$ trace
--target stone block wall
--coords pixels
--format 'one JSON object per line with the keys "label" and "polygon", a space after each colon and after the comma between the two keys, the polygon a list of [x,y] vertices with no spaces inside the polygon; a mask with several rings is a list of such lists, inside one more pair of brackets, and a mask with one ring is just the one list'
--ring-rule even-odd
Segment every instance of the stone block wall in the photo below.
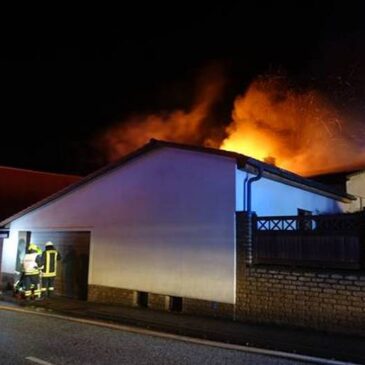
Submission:
{"label": "stone block wall", "polygon": [[236,296],[235,319],[257,323],[273,323],[295,327],[303,327],[332,332],[365,335],[365,271],[335,270],[281,266],[249,264],[247,260],[247,243],[251,243],[253,239],[247,241],[247,232],[244,228],[246,221],[244,212],[239,212],[236,217]]}
{"label": "stone block wall", "polygon": [[365,335],[365,273],[355,273],[308,269],[298,269],[279,267],[258,267],[252,266],[246,268],[243,278],[239,282],[237,290],[236,318],[240,320],[269,323],[275,323],[293,326],[308,327],[320,330],[358,334]]}
{"label": "stone block wall", "polygon": [[187,298],[183,298],[183,313],[195,315],[199,315],[206,316],[222,318],[231,319],[233,318],[233,313],[234,305],[232,304],[216,302],[196,299]]}
{"label": "stone block wall", "polygon": [[149,293],[148,300],[148,307],[152,309],[161,310],[168,310],[168,299],[170,298],[164,295]]}
{"label": "stone block wall", "polygon": [[14,274],[5,273],[1,273],[0,276],[1,279],[0,284],[0,291],[3,290],[12,290],[14,283],[19,279],[20,275]]}
{"label": "stone block wall", "polygon": [[116,288],[96,285],[88,285],[88,301],[99,303],[115,304],[119,304],[127,306],[135,306],[135,291],[127,289]]}
{"label": "stone block wall", "polygon": [[[136,299],[137,292],[133,290],[108,287],[96,285],[89,285],[88,290],[88,301],[99,303],[112,304],[118,304],[128,306],[137,306]],[[233,304],[221,303],[196,299],[186,298],[182,298],[183,303],[182,306],[182,312],[188,314],[208,316],[232,319],[234,306]],[[169,311],[170,297],[162,294],[148,293],[148,308],[155,310]]]}

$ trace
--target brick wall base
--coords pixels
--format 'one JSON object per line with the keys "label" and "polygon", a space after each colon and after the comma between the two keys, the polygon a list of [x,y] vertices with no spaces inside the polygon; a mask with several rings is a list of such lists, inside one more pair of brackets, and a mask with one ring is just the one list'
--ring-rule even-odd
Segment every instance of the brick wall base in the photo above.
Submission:
{"label": "brick wall base", "polygon": [[236,296],[235,319],[257,323],[273,323],[295,327],[302,327],[315,329],[323,331],[350,334],[365,335],[365,272],[355,271],[315,269],[311,268],[291,268],[286,266],[262,265],[253,265],[249,259],[250,253],[249,246],[252,241],[247,228],[248,221],[246,212],[237,212],[236,217]]}
{"label": "brick wall base", "polygon": [[149,293],[148,303],[148,307],[152,309],[159,310],[168,310],[168,303],[169,297],[164,295]]}
{"label": "brick wall base", "polygon": [[200,315],[214,317],[230,319],[234,318],[233,317],[233,308],[234,308],[233,304],[224,303],[195,299],[187,298],[183,298],[183,313],[196,315]]}
{"label": "brick wall base", "polygon": [[18,275],[14,274],[5,273],[1,273],[0,291],[3,290],[11,290],[13,287],[14,282],[18,279]]}
{"label": "brick wall base", "polygon": [[135,306],[135,291],[127,289],[116,288],[96,285],[88,285],[88,301],[99,303],[115,304],[119,304],[127,306]]}
{"label": "brick wall base", "polygon": [[246,266],[245,270],[240,270],[241,277],[237,283],[236,319],[246,321],[266,323],[273,323],[310,328],[340,333],[365,335],[365,273],[349,273],[325,270],[303,269],[293,269],[280,267]]}
{"label": "brick wall base", "polygon": [[[88,300],[92,302],[110,304],[118,304],[128,306],[136,306],[136,291],[127,289],[115,288],[96,285],[89,285],[88,290]],[[232,319],[233,317],[233,304],[222,303],[188,298],[183,298],[183,305],[182,312],[188,314],[225,318]],[[170,297],[162,294],[148,293],[148,306],[150,309],[167,311],[169,310],[169,305]]]}
{"label": "brick wall base", "polygon": [[[235,311],[235,319],[247,322],[260,323],[272,323],[294,327],[311,328],[324,331],[350,334],[365,335],[365,273],[359,274],[338,273],[333,271],[301,269],[292,269],[280,267],[246,266],[244,270],[238,271],[243,275],[237,282],[236,305],[188,298],[183,298],[182,312],[186,314],[232,319]],[[136,306],[136,291],[95,285],[89,285],[88,300],[94,302],[132,306]],[[169,310],[169,297],[164,295],[149,293],[148,300],[148,307],[157,310]]]}

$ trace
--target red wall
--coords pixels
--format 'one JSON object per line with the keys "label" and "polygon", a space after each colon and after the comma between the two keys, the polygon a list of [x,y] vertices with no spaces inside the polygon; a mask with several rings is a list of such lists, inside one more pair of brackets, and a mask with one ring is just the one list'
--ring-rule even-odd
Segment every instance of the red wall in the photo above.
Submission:
{"label": "red wall", "polygon": [[62,175],[25,170],[4,167],[0,167],[0,221],[20,211],[42,199],[81,179],[79,176]]}
{"label": "red wall", "polygon": [[3,242],[3,238],[0,238],[0,293],[1,295],[2,287],[2,278],[1,271],[2,255]]}

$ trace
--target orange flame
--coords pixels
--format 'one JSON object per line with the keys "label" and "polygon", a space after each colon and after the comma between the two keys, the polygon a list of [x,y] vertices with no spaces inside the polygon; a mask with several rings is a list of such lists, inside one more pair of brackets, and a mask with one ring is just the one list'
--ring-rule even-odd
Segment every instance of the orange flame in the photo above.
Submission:
{"label": "orange flame", "polygon": [[136,115],[108,130],[102,137],[102,148],[107,148],[107,153],[109,160],[114,160],[140,147],[152,138],[183,143],[200,144],[204,144],[211,132],[206,125],[206,121],[211,111],[212,107],[220,95],[224,82],[221,72],[217,69],[215,65],[211,65],[199,79],[198,88],[193,106],[188,110],[178,110],[170,112],[148,115]]}
{"label": "orange flame", "polygon": [[315,90],[300,92],[289,88],[284,79],[279,77],[259,77],[250,86],[244,94],[235,99],[232,120],[227,127],[223,126],[218,130],[208,124],[209,116],[222,90],[223,80],[216,68],[210,68],[201,79],[195,101],[190,109],[150,115],[136,115],[116,126],[111,128],[102,136],[102,149],[107,149],[108,159],[114,160],[143,145],[151,138],[193,144],[201,144],[241,153],[262,160],[269,159],[274,160],[277,166],[303,175],[349,169],[353,166],[365,166],[364,132],[360,125],[342,117],[337,109],[322,95]]}
{"label": "orange flame", "polygon": [[364,150],[356,141],[356,135],[363,135],[361,129],[353,123],[340,117],[339,112],[321,95],[317,91],[297,92],[290,89],[281,78],[264,77],[258,79],[252,83],[245,94],[236,98],[234,105],[233,120],[226,130],[228,137],[222,142],[221,149],[239,152],[258,159],[263,160],[268,157],[273,157],[278,166],[303,175],[335,170],[347,166],[360,164],[365,162],[365,155]]}

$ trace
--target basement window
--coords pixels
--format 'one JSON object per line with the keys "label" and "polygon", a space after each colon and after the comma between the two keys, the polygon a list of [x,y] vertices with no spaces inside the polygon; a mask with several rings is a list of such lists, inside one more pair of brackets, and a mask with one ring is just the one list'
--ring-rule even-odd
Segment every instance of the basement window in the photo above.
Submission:
{"label": "basement window", "polygon": [[171,296],[170,299],[170,303],[169,307],[170,311],[177,312],[182,312],[183,304],[183,302],[182,297]]}
{"label": "basement window", "polygon": [[137,294],[137,304],[139,307],[146,308],[148,307],[148,294],[149,293],[145,292],[138,291]]}

